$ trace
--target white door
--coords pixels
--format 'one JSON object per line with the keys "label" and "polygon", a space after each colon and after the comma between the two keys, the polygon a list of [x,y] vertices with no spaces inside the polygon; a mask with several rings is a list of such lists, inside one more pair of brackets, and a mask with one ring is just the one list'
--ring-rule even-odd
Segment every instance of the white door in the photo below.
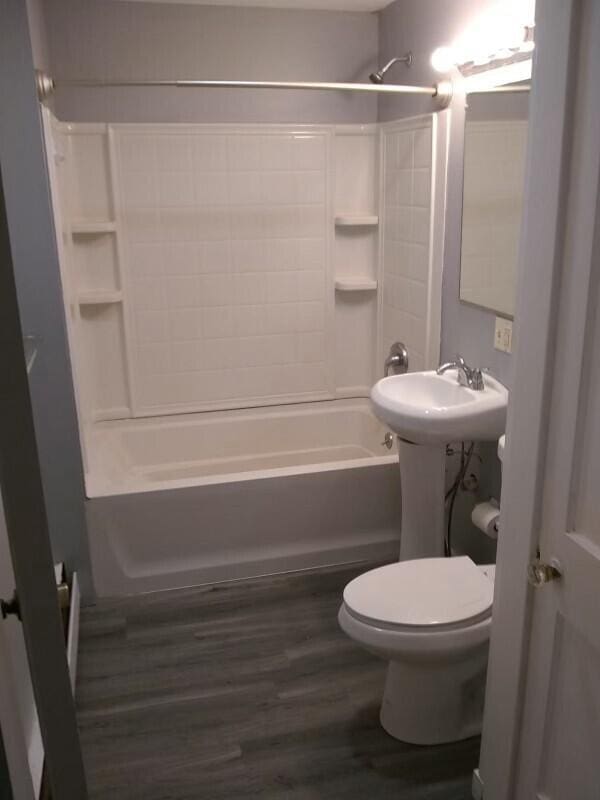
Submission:
{"label": "white door", "polygon": [[[35,425],[31,386],[36,388],[34,399],[40,408],[42,386],[51,382],[51,365],[65,365],[60,355],[64,340],[58,326],[52,331],[46,320],[31,375],[27,374],[23,325],[28,325],[27,333],[35,336],[43,315],[26,303],[28,281],[39,280],[38,290],[51,298],[56,284],[46,278],[58,269],[55,238],[48,195],[41,131],[25,3],[20,0],[0,0],[0,153],[0,359],[2,374],[0,381],[0,488],[22,621],[21,631],[25,641],[29,668],[43,742],[49,787],[55,800],[85,800],[88,796],[56,583]],[[58,425],[62,414],[69,415],[68,408],[51,408]],[[37,424],[50,424],[52,418],[36,416]],[[8,734],[3,723],[3,738],[6,745]],[[68,512],[78,514],[75,505]],[[70,502],[65,491],[63,502]]]}
{"label": "white door", "polygon": [[540,474],[539,551],[542,564],[557,564],[561,577],[547,573],[548,580],[534,589],[522,719],[516,762],[515,800],[600,800],[600,516],[600,110],[598,88],[600,84],[600,2],[588,0],[577,5],[573,28],[573,61],[569,80],[573,126],[570,139],[570,155],[566,158],[565,207],[558,224],[558,276],[554,322],[548,343],[553,353],[553,368],[546,384],[549,401],[546,459]]}
{"label": "white door", "polygon": [[[0,620],[0,723],[14,800],[32,800],[39,795],[43,765],[44,752],[21,623],[13,615]],[[15,582],[10,553],[3,506],[0,497],[0,598],[11,598],[15,589]]]}

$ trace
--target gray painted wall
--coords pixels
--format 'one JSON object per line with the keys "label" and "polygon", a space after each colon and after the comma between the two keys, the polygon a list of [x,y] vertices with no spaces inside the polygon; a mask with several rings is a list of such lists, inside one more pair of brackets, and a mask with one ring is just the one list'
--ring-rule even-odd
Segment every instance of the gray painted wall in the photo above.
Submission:
{"label": "gray painted wall", "polygon": [[[428,61],[434,48],[449,43],[491,0],[397,0],[379,14],[307,11],[85,0],[29,0],[36,65],[49,68],[55,78],[150,78],[181,77],[363,81],[377,64],[411,49],[414,57],[413,68],[395,67],[389,78],[412,84],[434,84],[439,78]],[[425,98],[371,97],[322,93],[154,89],[64,89],[57,90],[54,110],[61,119],[76,121],[305,122],[342,123],[394,119],[431,110],[431,101]],[[442,357],[447,359],[459,351],[471,362],[488,367],[509,386],[511,381],[511,358],[492,349],[494,314],[459,303],[461,205],[462,201],[462,146],[464,122],[464,98],[456,96],[452,104],[451,160],[449,164],[442,321]],[[75,559],[88,558],[75,537],[69,546]]]}
{"label": "gray painted wall", "polygon": [[[449,43],[493,0],[397,0],[378,14],[308,11],[93,0],[46,0],[43,11],[47,22],[50,70],[56,78],[145,78],[186,77],[363,81],[376,64],[411,49],[415,61],[409,70],[402,65],[394,67],[390,78],[414,84],[434,84],[440,77],[430,65],[430,55],[436,47]],[[61,119],[75,121],[323,122],[340,123],[393,119],[432,110],[430,99],[381,96],[377,98],[331,93],[216,90],[138,89],[63,89],[57,89],[54,110]],[[493,349],[494,314],[459,303],[464,101],[457,96],[452,105],[453,116],[448,191],[448,206],[442,316],[442,358],[461,352],[467,360],[489,368],[509,386],[511,379],[511,358]]]}
{"label": "gray painted wall", "polygon": [[[451,104],[451,124],[448,175],[442,307],[441,360],[448,360],[460,352],[469,363],[486,367],[510,388],[512,377],[512,356],[493,350],[495,317],[493,313],[459,302],[462,208],[465,99],[464,94],[456,93]],[[399,66],[393,74],[394,79],[421,85],[433,85],[442,77],[431,67],[430,58],[435,48],[451,43],[472,19],[495,0],[455,0],[443,2],[436,0],[397,0],[379,14],[380,50],[381,63],[410,49],[413,53],[413,65],[409,71]],[[458,497],[452,545],[457,553],[467,553],[478,562],[487,563],[495,561],[495,542],[482,535],[470,522],[470,513],[475,497],[464,494]],[[500,497],[500,466],[494,442],[478,447],[482,462],[474,471],[479,473],[480,482],[477,500],[486,500],[491,496]],[[379,99],[379,120],[384,121],[426,112],[429,108],[427,99],[407,97],[387,97],[382,95]]]}
{"label": "gray painted wall", "polygon": [[[456,95],[451,105],[452,115],[448,178],[448,188],[443,285],[442,320],[442,361],[451,358],[459,351],[469,363],[489,367],[493,374],[510,387],[512,376],[511,357],[493,349],[495,314],[459,302],[464,120],[464,96]],[[473,18],[482,13],[495,0],[454,0],[450,2],[435,0],[397,0],[379,14],[380,56],[381,63],[410,49],[413,53],[413,65],[410,71],[401,66],[395,67],[392,77],[412,84],[429,85],[435,84],[441,76],[430,65],[430,56],[437,47],[451,43]],[[428,100],[422,98],[381,96],[379,100],[379,119],[383,121],[428,111]]]}
{"label": "gray painted wall", "polygon": [[[381,64],[394,56],[401,55],[410,50],[414,56],[410,70],[401,65],[394,66],[389,74],[390,81],[420,85],[434,85],[442,76],[432,68],[430,61],[431,54],[436,48],[452,43],[474,18],[485,11],[486,7],[494,5],[497,0],[416,0],[396,0],[379,13],[379,52]],[[379,100],[379,119],[390,120],[411,114],[420,113],[429,109],[427,98],[400,96],[382,96]]]}
{"label": "gray painted wall", "polygon": [[71,372],[68,352],[59,268],[44,156],[38,101],[35,93],[32,56],[24,4],[17,0],[1,0],[0,17],[6,24],[0,26],[0,107],[12,112],[0,115],[0,168],[5,197],[9,234],[23,330],[39,339],[39,352],[30,375],[30,388],[50,534],[54,559],[65,561],[68,567],[79,571],[84,592],[88,598],[92,590],[84,511],[84,487]]}
{"label": "gray painted wall", "polygon": [[[51,71],[56,78],[135,79],[203,78],[210,79],[365,81],[377,63],[378,25],[376,14],[320,11],[310,11],[93,0],[46,0],[44,5],[48,31]],[[57,89],[55,108],[58,118],[69,121],[158,122],[205,122],[344,123],[376,121],[377,97],[336,93],[260,90],[187,90],[171,88]]]}
{"label": "gray painted wall", "polygon": [[[80,573],[84,598],[91,599],[93,591],[83,509],[84,491],[59,274],[42,149],[37,101],[34,94],[30,64],[49,70],[57,77],[193,77],[364,80],[377,63],[377,16],[372,14],[327,12],[293,12],[272,10],[107,2],[103,0],[26,0],[33,56],[27,44],[17,39],[25,31],[4,26],[10,45],[2,46],[3,68],[0,89],[3,108],[15,108],[21,113],[3,117],[0,133],[0,151],[24,327],[41,338],[42,346],[31,377],[31,385],[54,557]],[[59,118],[77,121],[182,121],[363,122],[377,119],[376,98],[318,93],[234,92],[201,92],[177,90],[58,91],[53,106]],[[16,128],[16,118],[29,119],[27,125]]]}

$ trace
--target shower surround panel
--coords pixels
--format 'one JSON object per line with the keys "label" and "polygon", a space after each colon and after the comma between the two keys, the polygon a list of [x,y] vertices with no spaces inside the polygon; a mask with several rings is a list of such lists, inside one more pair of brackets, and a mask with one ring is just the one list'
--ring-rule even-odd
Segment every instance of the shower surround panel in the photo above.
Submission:
{"label": "shower surround panel", "polygon": [[[59,241],[69,336],[82,426],[107,420],[368,396],[392,341],[407,343],[413,369],[437,363],[439,355],[439,310],[432,306],[436,278],[441,284],[441,225],[433,225],[432,218],[443,219],[444,186],[435,185],[434,157],[438,124],[428,116],[380,126],[215,125],[197,124],[76,124],[57,122],[47,110],[44,114],[51,182]],[[370,220],[369,224],[340,224],[339,220]]]}
{"label": "shower surround panel", "polygon": [[135,414],[144,415],[333,398],[334,392],[331,348],[333,313],[329,251],[330,227],[330,132],[261,129],[219,130],[211,126],[115,126],[115,179],[120,211],[117,219],[124,248],[125,308],[130,320],[131,388]]}
{"label": "shower surround panel", "polygon": [[[400,505],[396,456],[384,446],[385,431],[372,416],[367,396],[384,363],[378,356],[396,339],[407,341],[413,365],[440,355],[427,345],[435,340],[434,277],[441,277],[441,251],[431,215],[443,221],[444,187],[434,181],[435,125],[423,118],[382,126],[75,124],[57,122],[46,109],[44,117],[70,343],[86,469],[88,528],[96,588],[101,595],[126,594],[370,557],[397,555]],[[352,278],[368,288],[335,290]],[[427,177],[435,188],[427,208]]]}

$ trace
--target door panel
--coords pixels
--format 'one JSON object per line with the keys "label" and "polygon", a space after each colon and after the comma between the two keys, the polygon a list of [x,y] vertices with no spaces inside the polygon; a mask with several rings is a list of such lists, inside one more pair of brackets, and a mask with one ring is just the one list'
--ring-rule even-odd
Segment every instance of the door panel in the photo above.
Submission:
{"label": "door panel", "polygon": [[538,796],[554,800],[598,798],[599,793],[597,757],[600,731],[600,651],[589,642],[588,638],[572,625],[568,618],[559,613],[556,619],[554,645],[550,657],[552,668],[548,690],[549,699],[543,739],[539,783],[537,787]]}
{"label": "door panel", "polygon": [[46,497],[46,511],[55,561],[65,563],[69,571],[77,571],[85,601],[94,599],[85,526],[83,474],[72,379],[66,338],[65,321],[55,234],[50,202],[39,107],[35,89],[34,72],[27,20],[27,3],[22,0],[0,0],[0,159],[21,323],[24,333],[33,336],[42,344],[29,380],[43,486]]}
{"label": "door panel", "polygon": [[3,188],[0,180],[0,340],[0,350],[3,366],[3,379],[0,383],[0,484],[31,675],[51,786],[56,799],[86,800],[87,792],[57,592],[35,436],[22,333],[18,311],[12,256],[5,211]]}
{"label": "door panel", "polygon": [[[57,593],[29,386],[15,276],[19,274],[22,284],[29,274],[41,295],[43,279],[56,263],[55,242],[46,236],[52,225],[44,174],[39,115],[30,114],[35,102],[31,56],[28,52],[26,5],[19,0],[0,0],[0,107],[11,112],[0,114],[0,355],[3,367],[0,388],[0,484],[29,664],[52,792],[56,800],[85,800],[87,792]],[[48,346],[55,334],[42,340],[34,368],[42,379],[49,374]],[[54,490],[51,498],[55,506],[61,506],[66,518],[77,511],[70,504],[72,482],[63,493]],[[60,404],[45,397],[48,426],[69,412]],[[14,175],[18,170],[18,179],[5,183],[6,174]],[[39,405],[44,405],[43,386],[37,397]],[[38,269],[31,275],[31,261],[34,257]],[[44,207],[36,205],[38,198],[46,198]],[[9,203],[11,223],[9,234],[8,212]],[[60,453],[60,442],[56,443],[56,454]],[[9,185],[10,193],[5,195],[5,185]],[[85,540],[85,528],[79,534]],[[30,320],[35,330],[36,318]]]}
{"label": "door panel", "polygon": [[597,102],[597,84],[600,79],[600,4],[591,0],[578,3],[572,31],[572,60],[570,82],[572,106],[570,110],[571,140],[565,173],[566,212],[559,222],[560,289],[556,294],[554,333],[549,342],[554,351],[553,368],[548,385],[550,400],[546,461],[539,477],[541,489],[539,548],[543,563],[557,563],[562,576],[535,590],[518,765],[516,799],[529,800],[536,797],[548,800],[598,800],[600,793],[597,762],[600,737],[600,466],[600,319],[597,311],[600,300],[600,108]]}

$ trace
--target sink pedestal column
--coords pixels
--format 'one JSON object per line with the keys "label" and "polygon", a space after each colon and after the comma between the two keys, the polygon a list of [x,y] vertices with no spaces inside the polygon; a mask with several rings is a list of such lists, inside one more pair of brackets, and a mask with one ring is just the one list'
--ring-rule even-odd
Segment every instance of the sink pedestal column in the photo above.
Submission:
{"label": "sink pedestal column", "polygon": [[400,560],[404,560],[444,556],[445,498],[445,472],[446,454],[444,445],[425,445],[413,444],[398,438],[398,447],[401,483],[402,509],[400,552]]}

